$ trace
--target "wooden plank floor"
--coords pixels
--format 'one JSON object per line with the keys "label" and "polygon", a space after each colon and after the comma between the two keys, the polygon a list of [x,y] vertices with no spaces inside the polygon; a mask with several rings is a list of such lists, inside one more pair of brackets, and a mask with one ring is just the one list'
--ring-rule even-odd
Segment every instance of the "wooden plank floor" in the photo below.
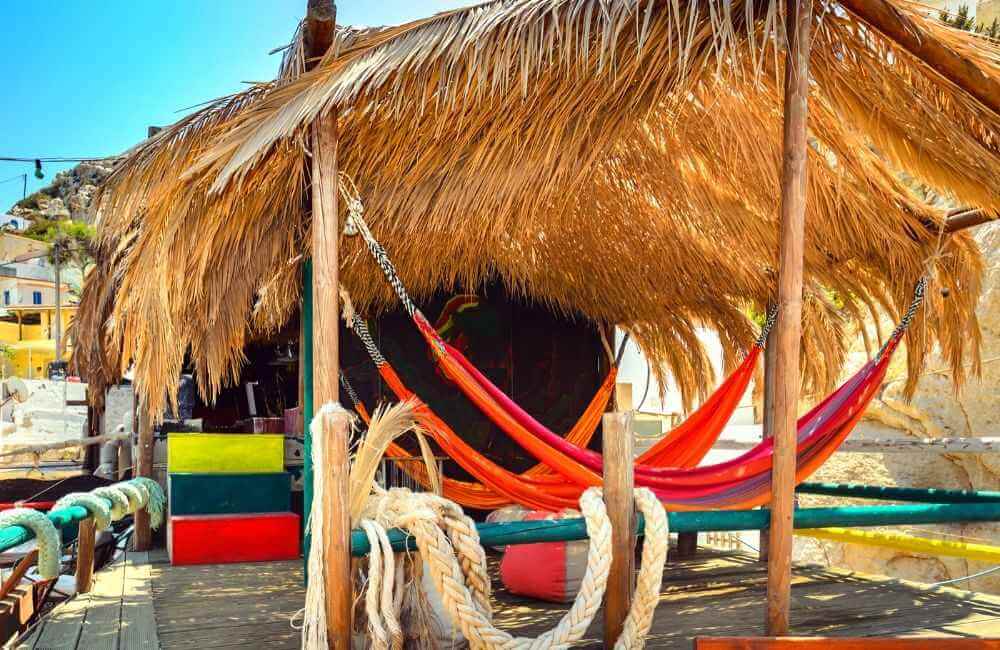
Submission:
{"label": "wooden plank floor", "polygon": [[[1000,637],[1000,597],[946,588],[928,589],[927,585],[819,567],[796,567],[793,578],[792,601],[792,634],[840,636],[945,636]],[[745,554],[712,552],[700,548],[698,557],[669,563],[664,574],[664,586],[646,648],[689,649],[695,636],[763,635],[766,592],[766,566]],[[495,578],[495,625],[524,636],[535,636],[555,625],[567,608],[526,601],[506,592]],[[579,648],[600,648],[601,623],[598,615]]]}
{"label": "wooden plank floor", "polygon": [[[136,648],[299,648],[299,635],[288,622],[304,601],[301,562],[173,567],[152,553],[148,564],[138,557],[99,573],[94,593],[61,605],[22,648],[102,648],[129,650]],[[842,636],[947,636],[1000,637],[1000,597],[945,588],[929,589],[919,584],[822,568],[797,567],[794,576],[792,621],[794,634]],[[647,648],[690,648],[693,636],[755,635],[762,633],[767,569],[747,555],[703,551],[695,558],[668,564],[663,589]],[[496,560],[491,558],[495,581],[495,624],[517,635],[534,636],[554,625],[567,607],[524,600],[505,592],[496,576]],[[597,617],[580,647],[600,648],[601,616]]]}
{"label": "wooden plank floor", "polygon": [[[154,650],[159,647],[152,612],[149,575],[149,557],[147,553],[128,552],[123,558],[96,574],[91,592],[74,598],[57,607],[37,625],[16,647],[35,650],[65,650],[75,649],[116,650],[121,647],[138,650]],[[127,645],[121,644],[120,639],[127,639]]]}
{"label": "wooden plank floor", "polygon": [[161,646],[164,650],[179,648],[235,648],[239,647],[300,648],[300,633],[289,625],[291,617],[303,606],[305,598],[301,561],[281,562],[173,567],[166,565],[153,565],[152,588],[156,620]]}

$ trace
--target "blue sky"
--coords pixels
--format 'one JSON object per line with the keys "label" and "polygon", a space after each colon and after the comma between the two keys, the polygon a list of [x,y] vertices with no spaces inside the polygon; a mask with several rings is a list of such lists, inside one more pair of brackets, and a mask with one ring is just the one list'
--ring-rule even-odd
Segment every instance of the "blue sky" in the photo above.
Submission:
{"label": "blue sky", "polygon": [[[12,0],[0,3],[0,77],[3,97],[0,103],[0,157],[95,157],[116,154],[145,137],[147,126],[171,124],[187,112],[184,108],[246,88],[241,82],[272,79],[281,56],[267,53],[288,41],[305,9],[307,0]],[[339,23],[372,25],[395,24],[467,4],[466,0],[341,0],[337,3]],[[51,181],[56,171],[69,165],[45,165],[45,180],[35,180],[32,165],[0,162],[0,212],[21,198],[22,186],[19,174],[29,173],[28,194]]]}

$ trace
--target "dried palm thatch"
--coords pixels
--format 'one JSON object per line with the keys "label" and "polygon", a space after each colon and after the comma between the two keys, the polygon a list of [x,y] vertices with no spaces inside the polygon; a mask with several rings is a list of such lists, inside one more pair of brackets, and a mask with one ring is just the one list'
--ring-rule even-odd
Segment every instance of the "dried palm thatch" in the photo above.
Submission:
{"label": "dried palm thatch", "polygon": [[[299,305],[302,252],[309,248],[308,136],[310,125],[339,109],[341,170],[357,185],[369,222],[418,300],[442,289],[474,290],[493,279],[564,314],[628,327],[650,357],[664,363],[688,403],[712,387],[715,375],[696,332],[700,326],[719,330],[728,365],[753,337],[747,311],[761,310],[774,293],[781,152],[781,4],[776,0],[500,0],[383,30],[344,30],[323,61],[309,73],[291,63],[280,80],[219,101],[140,146],[108,181],[100,201],[103,260],[83,291],[77,357],[99,388],[133,363],[146,403],[157,413],[173,390],[186,352],[194,365],[207,398],[238,373],[246,340],[278,328]],[[808,287],[803,357],[809,392],[825,390],[841,370],[851,324],[905,307],[916,278],[927,272],[951,297],[934,293],[907,340],[912,378],[935,342],[951,362],[957,384],[963,380],[963,358],[978,359],[979,331],[974,310],[980,291],[981,260],[969,236],[939,236],[943,215],[920,201],[900,179],[902,170],[958,204],[1000,210],[1000,118],[833,1],[818,2],[811,64],[810,169],[805,260]],[[371,314],[394,305],[393,296],[357,240],[343,237],[341,274],[360,311]],[[891,0],[896,10],[999,80],[1000,58],[996,45],[923,18],[907,1]]]}

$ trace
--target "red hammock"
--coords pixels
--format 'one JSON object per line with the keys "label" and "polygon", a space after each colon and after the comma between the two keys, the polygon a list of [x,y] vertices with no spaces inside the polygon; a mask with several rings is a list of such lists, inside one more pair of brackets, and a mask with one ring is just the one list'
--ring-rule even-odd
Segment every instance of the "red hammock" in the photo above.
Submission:
{"label": "red hammock", "polygon": [[[600,485],[600,477],[580,465],[572,478],[555,483],[528,479],[508,471],[489,460],[468,445],[407,388],[389,365],[383,362],[379,366],[379,373],[400,399],[414,399],[417,403],[417,417],[446,453],[487,487],[511,500],[533,509],[552,510],[573,507],[582,491],[590,485]],[[695,510],[708,508],[741,509],[762,505],[770,500],[770,475],[773,444],[770,438],[737,458],[722,463],[690,469],[675,469],[663,485],[653,488],[658,497],[673,510]],[[900,338],[894,335],[880,356],[868,363],[838,389],[799,420],[796,482],[803,481],[833,454],[847,436],[880,386],[892,353]],[[462,492],[461,482],[453,481],[452,487]]]}
{"label": "red hammock", "polygon": [[[536,459],[552,468],[569,483],[581,488],[599,484],[600,458],[571,448],[534,420],[475,370],[463,356],[440,339],[410,299],[385,251],[372,235],[360,215],[354,215],[354,220],[370,251],[397,294],[406,310],[432,347],[439,365],[448,377],[485,413]],[[724,463],[689,469],[637,466],[635,484],[648,487],[673,509],[728,508],[750,508],[769,501],[773,442],[769,438],[738,458]],[[796,481],[804,480],[830,456],[851,431],[880,386],[892,354],[922,301],[927,282],[922,277],[917,284],[914,300],[903,319],[879,354],[832,394],[799,420]],[[483,475],[472,474],[499,492],[511,495],[526,484],[515,475],[500,468],[471,448],[456,450],[464,459],[445,449],[447,454],[461,463],[475,464],[483,469]]]}
{"label": "red hammock", "polygon": [[[735,372],[689,417],[639,457],[639,461],[663,466],[692,467],[698,464],[709,451],[725,426],[746,390],[753,373],[760,351],[760,345],[766,336],[762,336]],[[465,506],[483,509],[495,509],[519,500],[503,496],[509,489],[497,490],[480,483],[443,478],[444,495]],[[443,448],[450,448],[454,453],[446,451],[450,457],[457,459],[464,470],[477,477],[478,459],[470,458],[467,453],[479,453],[469,447],[424,403],[420,401],[420,411],[427,411],[422,423]],[[363,320],[355,314],[352,328],[363,344],[383,378],[399,399],[415,399],[415,395],[407,388],[376,347]],[[565,492],[571,496],[563,507],[570,507],[581,491],[577,489],[565,490],[566,480],[542,463],[519,475],[512,474],[531,484],[549,491]],[[602,414],[606,386],[613,387],[614,377],[610,373],[600,390],[566,440],[574,442],[571,438],[584,426],[590,427],[590,436]],[[430,479],[419,463],[406,463],[402,469],[427,487]],[[393,443],[386,452],[387,457],[399,459],[410,458],[410,453],[404,448]],[[345,387],[364,418],[367,413],[345,379]]]}

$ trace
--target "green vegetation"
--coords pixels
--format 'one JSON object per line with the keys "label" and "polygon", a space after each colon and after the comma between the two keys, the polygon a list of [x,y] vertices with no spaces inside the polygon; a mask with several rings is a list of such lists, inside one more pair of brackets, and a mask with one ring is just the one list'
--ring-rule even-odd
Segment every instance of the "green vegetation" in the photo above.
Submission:
{"label": "green vegetation", "polygon": [[54,264],[58,261],[62,265],[70,265],[76,267],[83,277],[95,261],[95,228],[89,224],[68,219],[62,220],[49,219],[39,215],[21,235],[52,244],[49,253],[49,262]]}
{"label": "green vegetation", "polygon": [[940,17],[941,21],[961,30],[970,31],[980,34],[992,39],[1000,38],[1000,21],[995,18],[989,26],[980,23],[976,23],[975,19],[970,16],[970,9],[968,5],[961,5],[954,15],[944,10],[940,11]]}

